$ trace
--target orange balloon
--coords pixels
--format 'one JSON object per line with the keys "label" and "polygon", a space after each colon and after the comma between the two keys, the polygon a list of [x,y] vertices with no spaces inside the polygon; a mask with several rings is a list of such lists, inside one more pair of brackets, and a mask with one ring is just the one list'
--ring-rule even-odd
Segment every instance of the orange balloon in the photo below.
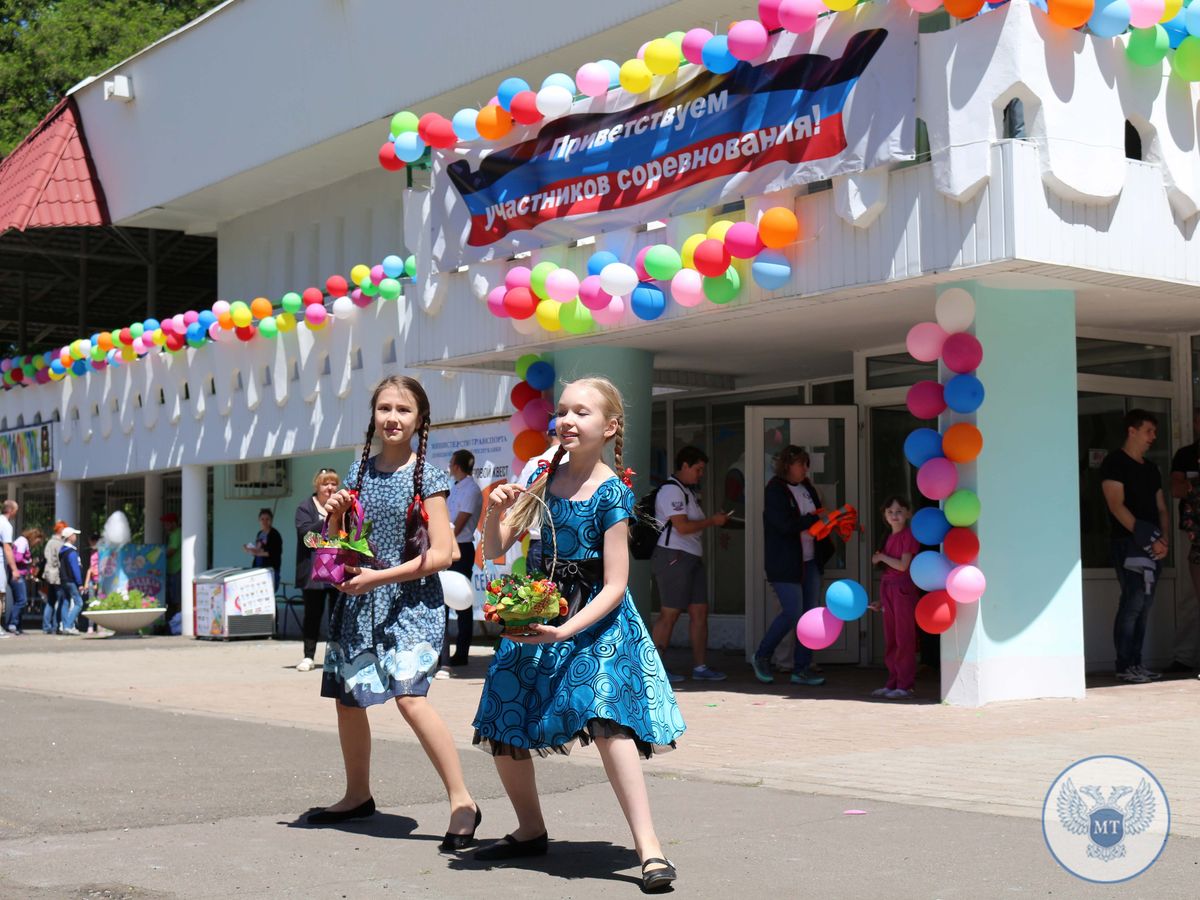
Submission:
{"label": "orange balloon", "polygon": [[104,332],[100,332],[98,339],[98,344],[101,350],[107,351],[113,348],[113,341],[110,333]]}
{"label": "orange balloon", "polygon": [[1078,28],[1086,24],[1094,11],[1094,0],[1048,0],[1048,17],[1056,24],[1062,27],[1070,29]]}
{"label": "orange balloon", "polygon": [[760,238],[765,246],[769,248],[782,248],[794,242],[799,237],[799,224],[796,216],[791,210],[785,207],[773,207],[764,213],[758,224]]}
{"label": "orange balloon", "polygon": [[273,306],[269,299],[262,297],[258,297],[252,301],[250,307],[252,315],[258,319],[264,319],[272,315],[273,311]]}
{"label": "orange balloon", "polygon": [[540,454],[549,446],[548,441],[544,433],[531,430],[526,430],[517,435],[513,444],[513,451],[515,456],[524,461]]}
{"label": "orange balloon", "polygon": [[481,110],[476,119],[476,128],[481,137],[487,140],[497,140],[505,136],[513,128],[513,121],[512,116],[498,105],[489,105]]}
{"label": "orange balloon", "polygon": [[955,463],[968,463],[974,461],[979,455],[983,446],[983,439],[980,430],[974,425],[967,423],[958,423],[948,428],[943,436],[942,447],[945,457]]}
{"label": "orange balloon", "polygon": [[984,4],[984,0],[944,0],[943,6],[948,13],[952,16],[959,19],[969,19],[978,14]]}
{"label": "orange balloon", "polygon": [[231,330],[234,328],[234,324],[231,313],[226,312],[219,315],[218,318],[218,323],[223,330]]}

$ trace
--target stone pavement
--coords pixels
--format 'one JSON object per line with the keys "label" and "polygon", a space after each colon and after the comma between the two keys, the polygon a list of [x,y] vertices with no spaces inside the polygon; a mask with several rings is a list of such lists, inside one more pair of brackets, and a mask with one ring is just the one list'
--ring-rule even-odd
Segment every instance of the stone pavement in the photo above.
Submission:
{"label": "stone pavement", "polygon": [[[1200,863],[1200,835],[1200,680],[1192,678],[1139,686],[1098,685],[1081,701],[1035,701],[964,710],[933,703],[934,685],[922,685],[925,702],[889,703],[869,699],[879,672],[829,666],[829,685],[819,689],[757,685],[733,656],[712,661],[735,674],[725,684],[680,684],[678,694],[689,729],[678,750],[646,764],[661,830],[672,842],[667,852],[693,876],[676,891],[683,896],[732,897],[749,889],[779,891],[782,878],[824,896],[990,897],[1016,893],[1194,897]],[[387,707],[371,711],[381,805],[395,809],[371,824],[333,833],[287,828],[305,808],[331,801],[340,789],[340,768],[330,704],[317,697],[319,673],[297,673],[298,643],[212,643],[169,638],[96,640],[37,636],[0,644],[0,757],[6,760],[0,791],[0,896],[82,896],[91,873],[97,885],[137,884],[131,896],[292,896],[311,883],[313,896],[372,896],[385,892],[464,897],[494,895],[501,876],[431,852],[380,850],[398,838],[429,841],[444,827],[444,812],[424,757],[398,715]],[[1059,870],[1043,847],[1038,819],[1048,784],[1072,761],[1102,752],[1130,756],[1158,775],[1172,806],[1172,837],[1158,864],[1124,888],[1089,886]],[[565,854],[502,881],[507,888],[563,896],[606,896],[637,873],[627,835],[593,750],[538,766],[540,783]],[[513,824],[487,756],[469,747],[472,717],[488,652],[478,646],[465,676],[436,684],[431,696],[461,745],[470,783],[476,785],[487,815],[481,832],[496,838]],[[841,815],[852,806],[869,810],[865,817]],[[340,883],[330,869],[354,875]]]}

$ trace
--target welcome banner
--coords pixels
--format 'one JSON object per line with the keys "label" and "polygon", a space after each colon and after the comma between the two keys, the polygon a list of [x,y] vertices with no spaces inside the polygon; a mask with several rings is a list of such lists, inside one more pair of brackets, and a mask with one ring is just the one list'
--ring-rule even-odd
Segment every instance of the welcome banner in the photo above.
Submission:
{"label": "welcome banner", "polygon": [[822,19],[808,35],[776,34],[762,62],[741,64],[724,76],[699,69],[665,79],[649,96],[613,91],[604,97],[577,101],[568,115],[539,126],[517,127],[505,145],[434,152],[431,211],[433,271],[581,238],[603,230],[656,219],[914,157],[917,15],[903,4],[871,4]]}

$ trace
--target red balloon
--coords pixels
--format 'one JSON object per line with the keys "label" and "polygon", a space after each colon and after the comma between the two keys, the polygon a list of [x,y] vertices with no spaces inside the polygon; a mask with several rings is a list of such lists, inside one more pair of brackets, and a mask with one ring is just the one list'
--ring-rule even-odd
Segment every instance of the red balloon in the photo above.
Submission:
{"label": "red balloon", "polygon": [[121,343],[126,346],[132,346],[133,340],[134,340],[131,332],[129,328],[127,327],[120,329],[118,336]]}
{"label": "red balloon", "polygon": [[510,399],[514,407],[519,410],[523,410],[526,404],[533,400],[541,398],[542,393],[524,381],[520,381],[510,392]]}
{"label": "red balloon", "polygon": [[699,243],[693,253],[693,260],[695,268],[703,275],[711,277],[718,277],[724,274],[731,264],[731,257],[723,241],[710,238]]}
{"label": "red balloon", "polygon": [[165,344],[169,350],[176,351],[181,350],[186,344],[186,337],[177,333],[171,333],[166,335],[165,340]]}
{"label": "red balloon", "polygon": [[946,409],[943,386],[939,382],[926,380],[915,383],[909,389],[906,396],[906,406],[913,416],[919,419],[935,419]]}
{"label": "red balloon", "polygon": [[392,171],[398,171],[404,168],[406,164],[395,155],[394,143],[390,142],[386,142],[381,147],[378,154],[379,163],[385,170]]}
{"label": "red balloon", "polygon": [[503,300],[503,305],[513,319],[527,319],[534,315],[538,300],[528,287],[516,287],[506,293]]}
{"label": "red balloon", "polygon": [[427,136],[429,125],[441,116],[436,112],[429,112],[424,114],[419,118],[417,132],[422,141],[426,143],[430,143]]}
{"label": "red balloon", "polygon": [[302,300],[305,306],[317,303],[324,303],[324,294],[319,288],[313,287],[307,287],[302,294]]}
{"label": "red balloon", "polygon": [[235,333],[239,340],[246,342],[250,341],[255,336],[256,330],[252,324],[247,326],[240,326],[235,328]]}
{"label": "red balloon", "polygon": [[450,120],[438,114],[436,118],[432,118],[427,125],[423,134],[419,133],[423,140],[432,147],[446,149],[455,146],[458,140]]}
{"label": "red balloon", "polygon": [[536,105],[536,94],[531,90],[518,92],[511,100],[509,111],[515,121],[523,125],[531,125],[541,121],[543,117]]}
{"label": "red balloon", "polygon": [[956,603],[945,590],[927,593],[918,603],[915,610],[916,622],[921,629],[931,634],[941,634],[952,626],[956,618]]}
{"label": "red balloon", "polygon": [[952,16],[961,20],[964,20],[972,18],[979,13],[984,3],[984,0],[944,0],[943,5],[947,12]]}
{"label": "red balloon", "polygon": [[21,382],[24,378],[24,370],[18,367],[10,370],[9,374],[14,382]]}
{"label": "red balloon", "polygon": [[943,551],[948,559],[958,565],[966,565],[973,564],[978,557],[980,545],[977,534],[969,528],[961,527],[954,527],[946,534],[943,544]]}
{"label": "red balloon", "polygon": [[333,275],[328,278],[326,282],[326,288],[330,296],[337,298],[345,295],[348,291],[348,284],[345,278],[340,275]]}

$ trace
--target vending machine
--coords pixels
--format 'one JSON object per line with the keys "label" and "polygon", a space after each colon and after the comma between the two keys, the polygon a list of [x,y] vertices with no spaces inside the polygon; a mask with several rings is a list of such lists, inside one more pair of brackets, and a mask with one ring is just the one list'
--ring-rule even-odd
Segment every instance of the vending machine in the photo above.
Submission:
{"label": "vending machine", "polygon": [[205,571],[194,579],[194,634],[197,639],[227,639],[241,637],[270,637],[274,635],[275,612],[275,590],[271,570],[264,568],[218,568]]}

